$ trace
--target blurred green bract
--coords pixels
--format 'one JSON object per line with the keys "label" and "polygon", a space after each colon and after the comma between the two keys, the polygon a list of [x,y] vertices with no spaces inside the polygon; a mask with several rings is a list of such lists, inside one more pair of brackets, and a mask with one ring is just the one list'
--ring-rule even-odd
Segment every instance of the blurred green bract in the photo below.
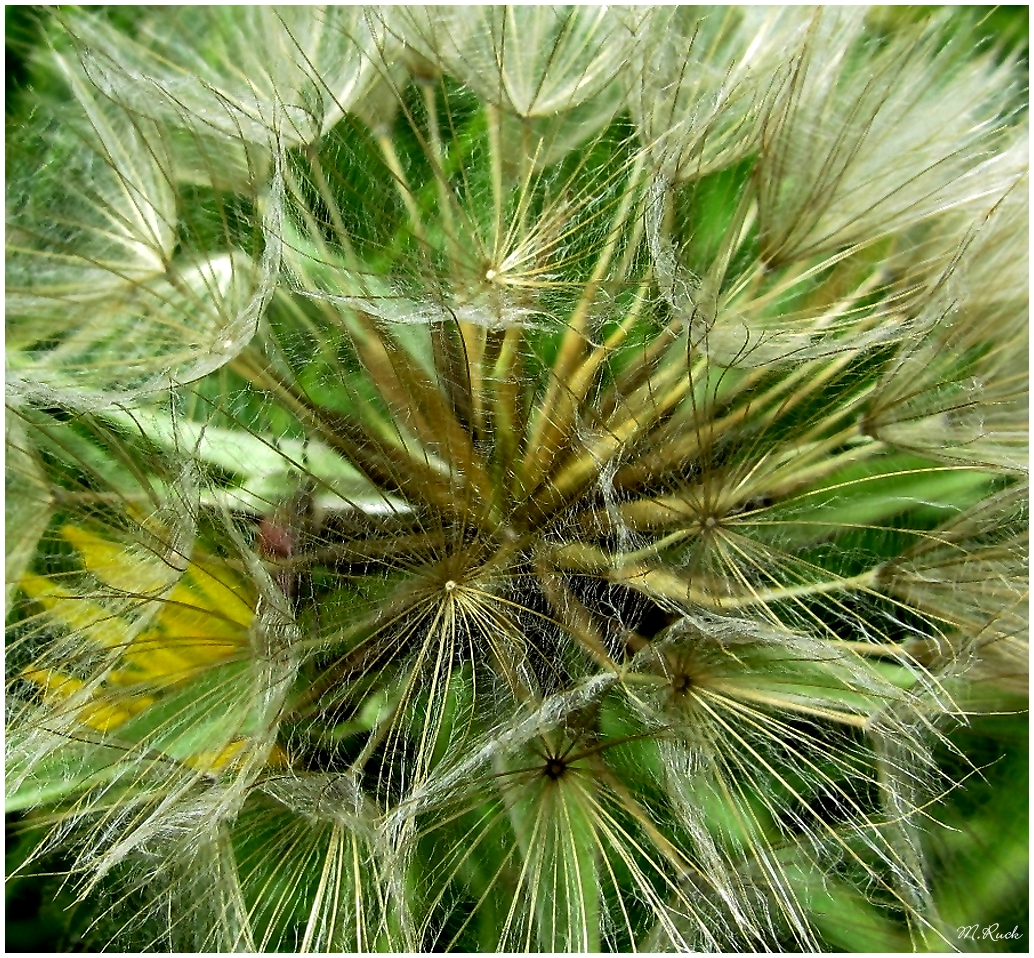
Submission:
{"label": "blurred green bract", "polygon": [[789,951],[965,949],[957,925],[975,922],[939,891],[938,811],[985,759],[958,751],[950,734],[972,714],[1023,709],[1027,674],[1028,137],[1023,60],[976,37],[965,11],[779,7],[296,7],[68,8],[46,11],[7,125],[7,807],[18,833],[18,874],[62,869],[89,946],[166,951]]}

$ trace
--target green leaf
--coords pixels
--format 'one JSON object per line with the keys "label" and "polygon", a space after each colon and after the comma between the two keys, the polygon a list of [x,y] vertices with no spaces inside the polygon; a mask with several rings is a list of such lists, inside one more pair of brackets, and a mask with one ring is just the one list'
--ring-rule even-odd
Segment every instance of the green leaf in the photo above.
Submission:
{"label": "green leaf", "polygon": [[788,501],[766,511],[759,527],[770,526],[780,541],[797,548],[862,527],[880,526],[897,516],[909,513],[923,518],[926,524],[936,525],[977,501],[989,491],[995,479],[993,475],[977,468],[936,465],[914,456],[893,455],[878,460],[875,472],[871,463],[850,466],[833,475],[818,487],[798,494]]}
{"label": "green leaf", "polygon": [[[95,734],[85,729],[83,739],[69,738],[60,750],[51,751],[41,760],[33,763],[29,774],[23,777],[20,773],[20,760],[9,760],[6,780],[17,784],[5,794],[5,809],[8,814],[41,806],[57,804],[84,794],[92,789],[111,783],[124,776],[139,773],[139,756],[115,747],[111,747],[89,741],[84,735]],[[19,740],[9,732],[8,739],[9,755],[16,751]]]}
{"label": "green leaf", "polygon": [[10,610],[13,590],[35,556],[40,537],[49,523],[52,511],[53,499],[22,422],[16,415],[9,413],[5,425],[6,456],[5,469],[5,609]]}
{"label": "green leaf", "polygon": [[223,491],[225,500],[236,508],[246,508],[260,513],[268,511],[271,503],[280,501],[297,492],[303,473],[316,482],[316,504],[325,509],[357,509],[375,514],[408,510],[404,503],[379,491],[361,472],[327,445],[317,440],[269,439],[248,431],[211,426],[184,418],[172,418],[152,408],[144,408],[129,412],[118,410],[105,411],[105,418],[138,434],[170,452],[193,453],[203,462],[230,472],[244,480],[239,487]]}
{"label": "green leaf", "polygon": [[167,693],[118,728],[118,738],[136,743],[180,761],[188,761],[202,754],[221,750],[233,741],[259,732],[260,702],[255,702],[252,670],[249,663],[232,663],[207,668],[176,689]]}

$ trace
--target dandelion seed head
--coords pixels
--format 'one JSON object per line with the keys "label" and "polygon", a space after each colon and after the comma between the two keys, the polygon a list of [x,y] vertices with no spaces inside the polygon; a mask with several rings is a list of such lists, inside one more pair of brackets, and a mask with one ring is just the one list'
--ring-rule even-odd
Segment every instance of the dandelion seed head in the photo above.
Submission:
{"label": "dandelion seed head", "polygon": [[968,41],[965,12],[921,10],[902,21],[862,9],[597,7],[165,8],[41,12],[39,81],[15,92],[8,139],[8,802],[43,834],[29,864],[56,850],[85,897],[126,944],[178,951],[844,951],[827,916],[846,900],[896,948],[938,945],[939,880],[925,856],[932,822],[960,785],[950,725],[977,686],[986,698],[1014,695],[1026,666],[1027,135],[1018,64]]}

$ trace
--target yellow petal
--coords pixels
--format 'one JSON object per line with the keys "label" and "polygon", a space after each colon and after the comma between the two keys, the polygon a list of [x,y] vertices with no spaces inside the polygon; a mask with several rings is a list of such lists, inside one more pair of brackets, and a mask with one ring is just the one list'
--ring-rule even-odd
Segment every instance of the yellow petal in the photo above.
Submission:
{"label": "yellow petal", "polygon": [[155,556],[142,550],[131,549],[75,525],[67,525],[62,528],[62,534],[80,553],[88,571],[104,584],[121,592],[137,595],[156,594],[169,584],[170,569]]}
{"label": "yellow petal", "polygon": [[187,766],[206,773],[214,773],[220,771],[238,757],[246,743],[247,740],[239,739],[231,742],[222,748],[203,751],[191,757],[184,762]]}
{"label": "yellow petal", "polygon": [[192,563],[188,572],[191,583],[197,587],[194,594],[199,596],[196,604],[214,611],[234,622],[245,627],[249,626],[254,615],[254,597],[243,581],[228,565],[211,560],[199,560]]}
{"label": "yellow petal", "polygon": [[82,688],[85,683],[79,679],[47,668],[30,667],[22,671],[23,677],[29,681],[33,682],[43,689],[45,701],[50,702],[61,701],[69,698]]}
{"label": "yellow petal", "polygon": [[[209,773],[215,773],[221,771],[243,757],[245,747],[248,743],[248,739],[237,739],[222,748],[202,752],[185,761],[186,765],[197,770]],[[275,746],[271,749],[267,762],[268,767],[278,768],[287,766],[291,763],[288,755],[280,746]]]}
{"label": "yellow petal", "polygon": [[134,715],[146,708],[153,700],[147,699],[135,701],[131,700],[134,707],[126,707],[126,703],[116,703],[102,698],[83,707],[78,714],[78,720],[84,724],[102,732],[109,731],[120,726],[126,722]]}
{"label": "yellow petal", "polygon": [[[159,615],[160,627],[171,635],[187,637],[194,636],[203,641],[223,639],[236,646],[246,641],[248,627],[254,614],[249,607],[246,615],[241,614],[244,604],[238,601],[239,609],[228,601],[222,609],[199,604],[198,592],[192,581],[179,583],[173,590]],[[207,596],[199,601],[209,601]]]}
{"label": "yellow petal", "polygon": [[107,608],[61,586],[51,579],[26,573],[20,580],[20,586],[26,594],[40,605],[70,631],[76,632],[88,641],[104,648],[111,648],[124,642],[126,637],[126,623]]}
{"label": "yellow petal", "polygon": [[[131,697],[116,702],[101,695],[83,706],[77,714],[78,721],[99,731],[108,731],[121,725],[152,703],[153,699],[143,696]],[[67,701],[86,685],[82,680],[50,669],[30,668],[23,671],[23,677],[43,688],[44,700],[51,704]]]}
{"label": "yellow petal", "polygon": [[201,671],[209,662],[195,662],[183,652],[194,644],[171,641],[158,630],[149,630],[137,637],[124,659],[128,675],[133,677],[133,683],[146,682],[158,687],[167,687],[181,683]]}

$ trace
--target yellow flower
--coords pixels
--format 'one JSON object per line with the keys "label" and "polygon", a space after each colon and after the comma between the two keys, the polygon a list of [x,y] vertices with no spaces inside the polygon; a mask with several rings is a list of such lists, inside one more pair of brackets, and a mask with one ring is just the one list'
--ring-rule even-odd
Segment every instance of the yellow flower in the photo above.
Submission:
{"label": "yellow flower", "polygon": [[[166,581],[170,570],[154,556],[103,537],[76,525],[66,525],[60,533],[78,552],[89,574],[108,590],[96,598],[62,586],[53,579],[27,573],[21,580],[22,590],[43,608],[51,622],[81,640],[82,660],[104,663],[85,678],[38,661],[23,671],[24,677],[39,687],[48,706],[68,703],[76,708],[76,722],[103,733],[125,729],[132,720],[148,710],[157,711],[170,696],[243,659],[250,649],[249,634],[256,602],[255,591],[225,560],[195,554],[170,589]],[[238,757],[246,745],[246,737],[236,736],[211,748],[198,747],[183,755],[183,748],[172,748],[173,757],[200,771],[217,772]],[[277,748],[270,757],[271,764],[283,764],[287,757]],[[139,727],[154,735],[153,724],[144,720]],[[218,742],[220,732],[213,728],[208,738]]]}

